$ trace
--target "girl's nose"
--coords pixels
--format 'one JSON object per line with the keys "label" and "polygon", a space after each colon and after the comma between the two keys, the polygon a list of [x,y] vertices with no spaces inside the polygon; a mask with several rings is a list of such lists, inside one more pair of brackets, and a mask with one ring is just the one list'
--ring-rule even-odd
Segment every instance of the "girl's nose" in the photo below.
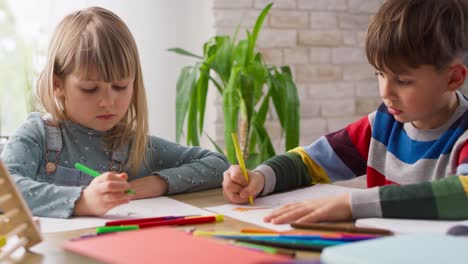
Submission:
{"label": "girl's nose", "polygon": [[104,107],[108,107],[113,105],[115,100],[114,91],[113,93],[112,88],[109,84],[109,87],[107,87],[104,89],[101,90],[104,91],[100,94],[99,105],[99,106]]}

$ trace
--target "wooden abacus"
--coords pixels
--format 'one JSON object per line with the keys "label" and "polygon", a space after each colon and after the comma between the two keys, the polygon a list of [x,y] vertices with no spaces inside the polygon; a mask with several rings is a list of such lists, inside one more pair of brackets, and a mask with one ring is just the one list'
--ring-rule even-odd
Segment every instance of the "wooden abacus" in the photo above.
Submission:
{"label": "wooden abacus", "polygon": [[[4,163],[0,159],[0,208],[3,212],[0,216],[0,262],[6,259],[20,247],[27,249],[40,242],[42,239],[38,226],[33,219],[30,211],[23,198],[17,189]],[[14,241],[16,243],[10,243],[10,241]]]}

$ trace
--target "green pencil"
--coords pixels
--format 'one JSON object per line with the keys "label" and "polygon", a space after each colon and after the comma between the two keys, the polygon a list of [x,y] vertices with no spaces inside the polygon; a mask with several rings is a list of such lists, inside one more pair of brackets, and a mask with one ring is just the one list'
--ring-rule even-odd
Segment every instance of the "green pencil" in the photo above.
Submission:
{"label": "green pencil", "polygon": [[113,232],[129,231],[134,230],[138,230],[140,226],[136,225],[124,225],[122,226],[106,226],[98,227],[96,228],[96,232],[97,234],[101,234]]}
{"label": "green pencil", "polygon": [[[101,174],[100,173],[82,164],[77,162],[76,164],[75,162],[75,168],[93,177],[97,177]],[[135,190],[129,189],[124,192],[127,193],[136,194]]]}

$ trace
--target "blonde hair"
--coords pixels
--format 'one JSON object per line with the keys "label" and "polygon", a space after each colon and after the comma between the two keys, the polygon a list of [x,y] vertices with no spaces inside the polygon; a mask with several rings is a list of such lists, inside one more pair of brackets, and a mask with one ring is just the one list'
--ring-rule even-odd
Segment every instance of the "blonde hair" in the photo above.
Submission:
{"label": "blonde hair", "polygon": [[115,150],[131,142],[127,166],[136,173],[141,164],[141,160],[146,161],[146,146],[148,142],[148,114],[145,90],[137,47],[134,39],[129,29],[119,17],[111,11],[98,7],[90,7],[70,14],[63,19],[56,29],[50,43],[46,65],[37,82],[36,89],[36,94],[42,105],[44,111],[51,114],[54,119],[60,121],[68,119],[64,106],[63,98],[54,97],[54,75],[63,81],[68,74],[77,72],[87,77],[91,70],[96,69],[105,82],[110,82],[127,78],[134,75],[133,96],[127,113],[117,125],[105,134],[105,143],[110,149]]}

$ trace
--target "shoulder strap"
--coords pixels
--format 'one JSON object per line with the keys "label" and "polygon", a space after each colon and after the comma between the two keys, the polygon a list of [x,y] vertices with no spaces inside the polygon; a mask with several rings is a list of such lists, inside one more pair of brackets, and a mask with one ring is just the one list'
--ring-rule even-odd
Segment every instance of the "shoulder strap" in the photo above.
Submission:
{"label": "shoulder strap", "polygon": [[62,148],[62,140],[61,131],[59,123],[54,120],[50,114],[47,114],[42,117],[44,122],[46,126],[46,138],[47,150],[51,150],[55,151],[60,152]]}
{"label": "shoulder strap", "polygon": [[[62,149],[62,134],[60,124],[52,118],[53,117],[49,114],[42,116],[46,127],[46,143],[47,147],[46,154],[46,172],[49,174],[55,172],[60,153]],[[127,144],[114,151],[113,151],[109,168],[110,171],[123,172],[122,164],[124,164],[126,160],[129,147],[129,145]]]}
{"label": "shoulder strap", "polygon": [[44,122],[46,131],[46,152],[45,156],[46,164],[45,163],[47,175],[55,172],[59,158],[60,153],[62,149],[62,135],[60,125],[57,121],[56,122],[50,114],[45,114],[42,118]]}

